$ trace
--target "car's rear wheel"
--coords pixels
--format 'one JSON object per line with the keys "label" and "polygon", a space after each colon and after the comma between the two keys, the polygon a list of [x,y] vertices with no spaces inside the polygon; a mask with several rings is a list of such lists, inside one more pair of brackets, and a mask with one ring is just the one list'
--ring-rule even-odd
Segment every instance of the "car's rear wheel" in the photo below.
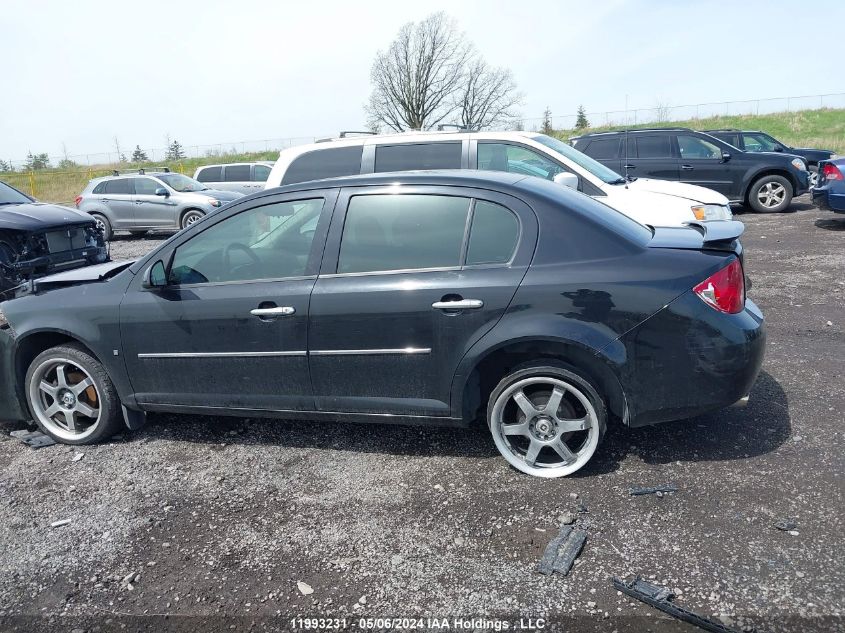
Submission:
{"label": "car's rear wheel", "polygon": [[534,476],[550,478],[569,475],[583,467],[592,457],[598,446],[606,428],[606,405],[599,393],[587,380],[564,368],[548,365],[540,365],[517,370],[505,377],[492,392],[488,404],[488,424],[497,447],[505,459],[518,470]]}
{"label": "car's rear wheel", "polygon": [[97,213],[92,213],[91,216],[95,221],[97,228],[101,230],[105,241],[110,241],[113,236],[113,229],[108,219],[104,215]]}
{"label": "car's rear wheel", "polygon": [[62,345],[47,350],[36,357],[31,363],[26,375],[26,395],[30,411],[41,430],[57,441],[68,444],[91,444],[108,438],[120,429],[121,421],[120,403],[114,386],[103,366],[89,352],[75,345]]}
{"label": "car's rear wheel", "polygon": [[774,213],[786,210],[792,201],[793,193],[792,185],[785,177],[774,175],[767,175],[757,180],[750,187],[748,195],[748,203],[753,210],[759,213]]}
{"label": "car's rear wheel", "polygon": [[183,214],[181,222],[181,228],[184,229],[192,225],[204,217],[204,215],[201,211],[195,210],[188,210]]}
{"label": "car's rear wheel", "polygon": [[809,184],[810,188],[814,188],[818,182],[818,165],[811,165],[808,167],[809,175]]}

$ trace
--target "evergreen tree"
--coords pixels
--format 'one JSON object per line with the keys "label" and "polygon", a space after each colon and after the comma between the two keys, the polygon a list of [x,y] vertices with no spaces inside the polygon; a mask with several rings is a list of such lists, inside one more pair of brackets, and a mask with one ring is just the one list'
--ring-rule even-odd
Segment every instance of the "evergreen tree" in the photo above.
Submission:
{"label": "evergreen tree", "polygon": [[576,118],[575,129],[582,130],[590,127],[589,121],[588,121],[584,107],[580,105],[577,112],[577,120]]}
{"label": "evergreen tree", "polygon": [[136,145],[136,147],[132,154],[131,158],[133,163],[150,161],[145,151],[141,149],[139,145]]}
{"label": "evergreen tree", "polygon": [[10,163],[1,159],[0,160],[0,172],[8,172],[12,171],[12,168]]}
{"label": "evergreen tree", "polygon": [[175,160],[184,159],[186,156],[183,150],[181,145],[175,138],[169,146],[165,156],[165,160]]}
{"label": "evergreen tree", "polygon": [[543,118],[541,130],[542,134],[551,134],[553,131],[551,117],[551,110],[547,107],[543,114]]}
{"label": "evergreen tree", "polygon": [[35,154],[34,156],[30,150],[27,156],[25,167],[28,171],[45,169],[49,167],[49,157],[47,153]]}

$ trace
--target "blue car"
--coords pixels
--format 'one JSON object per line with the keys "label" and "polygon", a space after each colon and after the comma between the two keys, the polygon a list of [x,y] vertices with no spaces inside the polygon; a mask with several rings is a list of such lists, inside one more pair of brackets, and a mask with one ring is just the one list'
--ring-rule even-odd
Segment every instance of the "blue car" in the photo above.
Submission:
{"label": "blue car", "polygon": [[819,208],[839,213],[845,213],[845,157],[820,162],[818,183],[812,193],[813,201]]}

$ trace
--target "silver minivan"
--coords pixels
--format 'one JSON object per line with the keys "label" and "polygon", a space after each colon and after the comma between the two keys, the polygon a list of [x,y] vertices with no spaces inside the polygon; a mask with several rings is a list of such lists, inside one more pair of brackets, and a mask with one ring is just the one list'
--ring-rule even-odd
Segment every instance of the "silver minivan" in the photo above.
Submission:
{"label": "silver minivan", "polygon": [[257,162],[218,164],[199,167],[194,174],[194,179],[215,190],[234,191],[247,194],[262,190],[274,164],[272,161],[259,161]]}

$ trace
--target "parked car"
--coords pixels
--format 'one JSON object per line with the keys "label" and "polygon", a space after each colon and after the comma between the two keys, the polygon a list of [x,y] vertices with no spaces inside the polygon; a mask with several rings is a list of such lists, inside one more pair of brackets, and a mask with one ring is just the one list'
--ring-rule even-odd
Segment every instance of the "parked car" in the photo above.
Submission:
{"label": "parked car", "polygon": [[142,235],[150,230],[183,229],[225,204],[242,196],[239,192],[213,190],[187,176],[167,171],[140,171],[92,179],[75,201],[77,209],[94,217],[106,240],[111,239],[115,231],[126,230],[135,235]]}
{"label": "parked car", "polygon": [[108,253],[102,236],[91,218],[75,210],[56,205],[40,203],[7,184],[0,181],[0,300],[12,289],[31,279],[59,271],[108,261]]}
{"label": "parked car", "polygon": [[845,167],[845,157],[827,161],[822,161],[819,165],[819,179],[817,185],[812,191],[813,202],[822,209],[828,210],[838,213],[845,213]]}
{"label": "parked car", "polygon": [[485,418],[499,451],[517,470],[543,477],[565,476],[583,467],[596,451],[610,415],[633,427],[687,417],[746,400],[761,365],[765,339],[763,315],[745,295],[740,222],[697,223],[693,226],[650,229],[590,198],[547,181],[518,174],[446,171],[368,175],[308,182],[249,196],[198,222],[134,263],[116,261],[108,271],[39,280],[31,294],[0,304],[6,325],[0,331],[0,411],[15,419],[34,418],[44,432],[66,444],[87,444],[103,440],[123,427],[138,428],[148,411],[322,420],[459,426]]}
{"label": "parked car", "polygon": [[731,220],[732,214],[726,197],[711,190],[667,181],[643,179],[628,182],[620,175],[557,139],[542,134],[527,132],[413,132],[398,134],[357,136],[328,139],[312,144],[282,150],[267,181],[266,188],[316,179],[347,175],[427,169],[474,169],[507,172],[538,177],[575,188],[643,223],[657,226],[680,225],[687,221]]}
{"label": "parked car", "polygon": [[751,131],[732,129],[718,129],[716,130],[706,130],[705,132],[733,146],[748,152],[780,152],[802,157],[807,164],[810,175],[810,187],[815,186],[817,178],[819,162],[833,158],[835,154],[833,151],[808,148],[794,148],[761,131]]}
{"label": "parked car", "polygon": [[745,204],[758,213],[779,212],[787,210],[793,197],[807,192],[809,188],[809,176],[806,163],[801,157],[780,153],[757,153],[745,152],[710,135],[684,128],[657,128],[589,134],[571,139],[575,147],[609,167],[628,174],[679,181],[713,189],[727,196],[732,202]]}
{"label": "parked car", "polygon": [[197,169],[194,175],[194,179],[215,190],[230,191],[235,191],[245,194],[253,193],[265,188],[265,184],[273,165],[272,160],[246,163],[234,163],[202,166]]}

